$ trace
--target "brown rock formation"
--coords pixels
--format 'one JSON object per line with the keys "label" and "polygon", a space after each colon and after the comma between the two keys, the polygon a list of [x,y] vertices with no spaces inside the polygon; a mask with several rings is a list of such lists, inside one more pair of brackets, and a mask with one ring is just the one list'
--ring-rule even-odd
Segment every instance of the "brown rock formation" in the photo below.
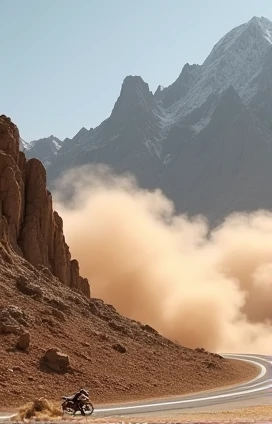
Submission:
{"label": "brown rock formation", "polygon": [[4,242],[18,254],[22,256],[37,268],[43,266],[49,269],[61,282],[69,287],[77,289],[86,295],[90,297],[90,289],[88,281],[79,276],[79,266],[77,260],[72,260],[63,232],[63,223],[57,212],[53,212],[51,193],[46,188],[46,172],[41,162],[36,159],[26,160],[24,153],[19,152],[19,132],[17,127],[3,114],[0,118],[0,241]]}

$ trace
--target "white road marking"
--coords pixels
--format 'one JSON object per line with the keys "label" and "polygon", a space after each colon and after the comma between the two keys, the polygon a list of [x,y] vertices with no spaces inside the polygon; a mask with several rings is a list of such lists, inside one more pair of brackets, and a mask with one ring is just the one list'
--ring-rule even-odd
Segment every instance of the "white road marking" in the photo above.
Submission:
{"label": "white road marking", "polygon": [[202,401],[220,399],[224,398],[228,398],[236,396],[245,395],[266,390],[272,388],[272,383],[271,383],[258,388],[237,392],[224,394],[205,397],[201,398],[181,400],[175,401],[171,401],[159,403],[150,403],[143,405],[138,405],[123,407],[112,408],[102,409],[95,409],[95,412],[111,412],[116,411],[131,410],[162,406],[178,405],[179,404],[200,402]]}
{"label": "white road marking", "polygon": [[[211,395],[204,397],[200,397],[193,399],[186,399],[174,401],[168,401],[144,404],[128,406],[108,408],[95,409],[95,412],[107,412],[122,411],[142,409],[153,407],[166,406],[177,405],[186,403],[191,404],[189,403],[201,402],[209,400],[221,399],[226,398],[232,398],[230,397],[245,395],[266,390],[272,388],[272,379],[269,379],[257,384],[262,386],[257,388],[251,388],[257,385],[250,386],[245,390],[240,391],[236,391],[233,393],[225,393],[218,395]],[[252,363],[256,365],[261,368],[261,372],[252,380],[244,384],[240,384],[237,388],[246,385],[250,384],[264,377],[267,371],[264,365],[252,360],[242,358],[252,358],[264,361],[270,363],[270,362],[261,357],[250,355],[229,355],[228,353],[227,357],[233,359],[238,359],[238,356],[241,356],[242,361]],[[232,389],[236,388],[234,386]]]}

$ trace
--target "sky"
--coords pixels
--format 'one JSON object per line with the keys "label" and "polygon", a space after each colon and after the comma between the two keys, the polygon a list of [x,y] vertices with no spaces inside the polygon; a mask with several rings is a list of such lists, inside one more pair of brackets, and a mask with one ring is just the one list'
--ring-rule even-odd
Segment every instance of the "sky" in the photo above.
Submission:
{"label": "sky", "polygon": [[0,0],[1,21],[0,32],[1,41],[0,50],[1,63],[0,70],[1,89],[0,104],[0,113],[10,116],[19,128],[21,137],[27,141],[54,135],[61,139],[73,137],[84,125],[88,129],[98,125],[109,116],[119,95],[123,80],[128,75],[139,75],[148,83],[151,90],[155,91],[159,84],[167,86],[177,78],[185,63],[202,63],[210,52],[215,43],[232,28],[250,20],[254,16],[264,16],[272,21],[272,0],[230,0],[226,1],[210,0]]}

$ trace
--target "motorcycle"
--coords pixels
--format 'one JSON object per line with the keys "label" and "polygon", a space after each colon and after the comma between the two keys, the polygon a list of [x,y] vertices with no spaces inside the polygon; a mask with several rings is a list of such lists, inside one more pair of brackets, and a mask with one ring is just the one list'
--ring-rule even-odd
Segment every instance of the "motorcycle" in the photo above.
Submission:
{"label": "motorcycle", "polygon": [[61,396],[64,401],[61,406],[63,414],[63,415],[66,413],[74,416],[79,411],[81,414],[81,408],[80,410],[79,404],[81,404],[81,406],[84,412],[85,416],[90,415],[94,412],[94,407],[89,398],[87,394],[82,394],[78,400],[77,402],[73,402],[73,397],[67,396]]}

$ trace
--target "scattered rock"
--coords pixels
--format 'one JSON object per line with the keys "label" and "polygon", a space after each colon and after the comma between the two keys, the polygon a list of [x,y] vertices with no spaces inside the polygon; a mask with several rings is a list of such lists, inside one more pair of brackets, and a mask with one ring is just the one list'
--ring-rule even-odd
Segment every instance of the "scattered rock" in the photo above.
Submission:
{"label": "scattered rock", "polygon": [[96,336],[97,337],[102,341],[110,341],[111,337],[107,334],[103,332],[99,331],[92,331],[91,334]]}
{"label": "scattered rock", "polygon": [[118,343],[116,344],[115,344],[111,347],[120,353],[125,353],[127,351],[126,347]]}
{"label": "scattered rock", "polygon": [[196,347],[195,352],[200,353],[206,353],[206,350],[203,348],[197,348]]}
{"label": "scattered rock", "polygon": [[[89,303],[89,309],[92,314],[99,317],[103,319],[104,317],[104,315],[102,313],[102,310],[103,301],[101,301],[101,303],[95,299],[91,299]],[[102,315],[101,317],[101,313]]]}
{"label": "scattered rock", "polygon": [[20,307],[14,306],[9,306],[2,309],[3,314],[4,313],[7,313],[9,316],[15,320],[20,324],[24,326],[28,326],[27,317],[25,313]]}
{"label": "scattered rock", "polygon": [[19,276],[16,282],[16,286],[17,288],[20,292],[37,300],[41,300],[43,296],[43,292],[41,288],[39,286],[29,282],[27,280],[24,276]]}
{"label": "scattered rock", "polygon": [[55,308],[50,308],[50,309],[45,311],[45,313],[51,313],[51,315],[52,315],[60,321],[65,321],[66,319],[65,315],[64,314],[64,313],[59,310]]}
{"label": "scattered rock", "polygon": [[9,307],[4,307],[0,308],[0,333],[7,334],[11,333],[18,334],[21,330],[21,326],[28,326],[25,313],[23,312],[21,308],[14,306],[7,306]]}
{"label": "scattered rock", "polygon": [[18,340],[17,343],[16,347],[21,350],[25,350],[29,348],[30,342],[30,333],[26,331],[20,335]]}
{"label": "scattered rock", "polygon": [[157,336],[158,332],[156,330],[149,325],[147,324],[143,325],[141,325],[142,330],[146,331],[152,334],[156,334]]}
{"label": "scattered rock", "polygon": [[55,322],[52,318],[48,317],[44,317],[46,318],[42,318],[42,324],[46,324],[49,328],[53,328],[55,326]]}
{"label": "scattered rock", "polygon": [[69,370],[70,364],[69,356],[65,354],[60,352],[55,348],[51,348],[50,350],[49,348],[41,359],[41,363],[45,365],[52,370],[58,372],[66,372]]}
{"label": "scattered rock", "polygon": [[123,330],[123,326],[115,321],[109,321],[108,323],[109,327],[116,331],[118,331],[122,332]]}
{"label": "scattered rock", "polygon": [[117,314],[116,308],[112,305],[110,304],[105,304],[105,305],[107,308],[109,310],[115,314]]}
{"label": "scattered rock", "polygon": [[9,322],[0,322],[0,333],[5,334],[18,334],[20,331],[20,327],[16,324],[12,324]]}
{"label": "scattered rock", "polygon": [[59,298],[53,297],[51,296],[50,298],[46,298],[46,301],[55,309],[64,312],[69,310],[69,305]]}

